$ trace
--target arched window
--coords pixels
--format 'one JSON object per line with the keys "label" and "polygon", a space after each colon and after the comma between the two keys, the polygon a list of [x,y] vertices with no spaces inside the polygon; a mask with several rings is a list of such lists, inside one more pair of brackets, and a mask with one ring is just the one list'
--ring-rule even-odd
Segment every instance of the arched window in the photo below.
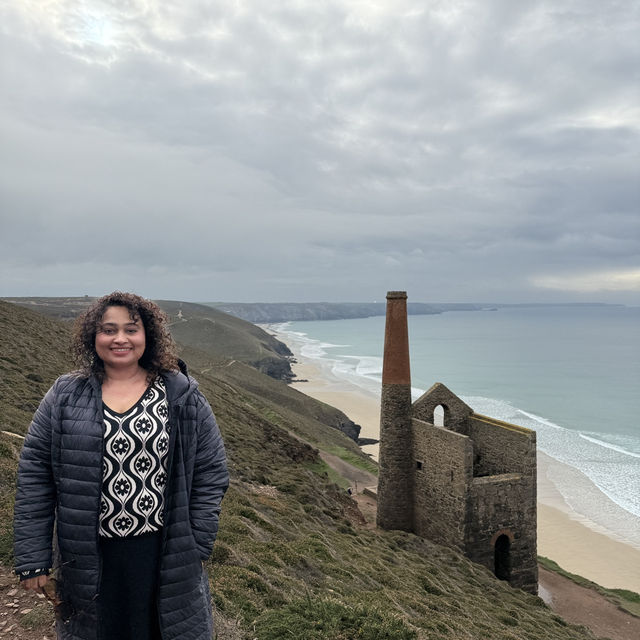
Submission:
{"label": "arched window", "polygon": [[510,580],[511,572],[511,566],[510,549],[511,543],[509,537],[504,534],[498,537],[495,543],[494,552],[494,572],[497,578],[501,580]]}
{"label": "arched window", "polygon": [[442,405],[437,405],[434,409],[433,418],[433,422],[434,426],[438,426],[442,427],[445,426],[445,407]]}

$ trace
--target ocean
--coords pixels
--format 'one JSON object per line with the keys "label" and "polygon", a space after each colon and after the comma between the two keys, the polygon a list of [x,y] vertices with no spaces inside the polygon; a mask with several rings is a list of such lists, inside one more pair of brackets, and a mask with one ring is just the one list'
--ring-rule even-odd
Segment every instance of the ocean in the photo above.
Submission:
{"label": "ocean", "polygon": [[[549,478],[560,493],[569,510],[609,534],[640,549],[640,307],[571,305],[555,306],[508,307],[479,311],[460,311],[424,316],[408,316],[413,394],[415,399],[435,382],[442,382],[478,413],[536,430],[539,450],[562,464],[552,467]],[[293,349],[332,371],[333,375],[380,395],[385,317],[361,319],[286,323],[276,327]]]}

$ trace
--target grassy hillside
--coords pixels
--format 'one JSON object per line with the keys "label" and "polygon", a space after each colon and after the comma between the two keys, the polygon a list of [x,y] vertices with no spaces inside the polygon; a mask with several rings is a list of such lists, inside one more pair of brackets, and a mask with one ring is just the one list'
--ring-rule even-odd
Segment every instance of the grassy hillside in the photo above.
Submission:
{"label": "grassy hillside", "polygon": [[[219,419],[228,451],[232,483],[223,505],[219,538],[209,567],[221,638],[370,640],[449,639],[535,640],[593,638],[586,629],[568,625],[534,596],[515,590],[455,552],[406,533],[377,531],[366,525],[356,503],[329,478],[329,469],[320,458],[318,449],[337,447],[365,461],[351,440],[323,422],[313,412],[313,405],[279,392],[275,386],[294,391],[238,363],[221,363],[190,346],[183,351]],[[70,368],[64,344],[69,327],[9,304],[0,303],[0,353],[4,354],[2,376],[11,382],[1,387],[2,429],[23,434],[36,402],[56,375]],[[10,516],[19,439],[3,433],[0,437],[0,560],[11,563]],[[35,381],[29,374],[39,375],[43,380]]]}
{"label": "grassy hillside", "polygon": [[69,328],[63,324],[26,310],[18,306],[0,301],[0,424],[2,429],[24,434],[31,417],[47,389],[62,370],[69,370],[73,367],[69,351]]}
{"label": "grassy hillside", "polygon": [[[276,380],[289,381],[293,376],[290,365],[291,353],[286,345],[258,327],[244,320],[206,306],[193,303],[160,300],[156,301],[169,317],[173,336],[181,346],[181,356],[191,365],[203,370],[216,369],[223,372],[226,367],[244,363],[251,368],[243,367],[244,373],[234,378],[240,385],[248,386],[254,392],[286,406],[295,405],[297,411],[342,431],[356,443],[361,428],[338,410],[281,385],[269,385],[264,376],[251,373],[256,370]],[[12,298],[8,300],[51,318],[72,320],[96,298],[72,298]],[[236,367],[228,371],[227,375],[231,376]]]}
{"label": "grassy hillside", "polygon": [[186,346],[192,347],[213,360],[227,360],[231,357],[239,361],[244,362],[275,378],[285,380],[291,378],[292,374],[288,358],[292,355],[288,348],[281,342],[252,324],[226,313],[207,306],[192,303],[169,301],[156,301],[172,319],[172,333],[177,341]]}
{"label": "grassy hillside", "polygon": [[[248,363],[261,371],[278,379],[286,380],[292,377],[289,358],[292,354],[284,344],[253,325],[229,314],[204,305],[184,302],[168,301],[156,301],[171,318],[173,336],[181,343],[201,351],[210,361],[217,362],[228,359],[230,353],[237,360]],[[95,298],[86,296],[78,298],[7,298],[6,300],[56,319],[71,320],[84,310]]]}
{"label": "grassy hillside", "polygon": [[[233,361],[211,369],[216,377],[225,380],[251,394],[256,401],[270,407],[282,418],[288,419],[288,429],[318,446],[333,444],[348,447],[349,451],[358,453],[362,451],[355,445],[360,429],[344,413],[318,400],[313,399],[296,389],[284,385],[279,381],[263,375],[243,363]],[[349,436],[352,442],[345,443],[342,434],[335,434],[316,427],[317,422],[333,427]]]}
{"label": "grassy hillside", "polygon": [[[0,430],[24,435],[32,416],[47,389],[60,373],[71,368],[69,353],[68,326],[16,306],[0,301]],[[7,559],[11,556],[12,538],[11,530],[16,463],[21,445],[21,439],[1,434],[0,439],[0,558]]]}

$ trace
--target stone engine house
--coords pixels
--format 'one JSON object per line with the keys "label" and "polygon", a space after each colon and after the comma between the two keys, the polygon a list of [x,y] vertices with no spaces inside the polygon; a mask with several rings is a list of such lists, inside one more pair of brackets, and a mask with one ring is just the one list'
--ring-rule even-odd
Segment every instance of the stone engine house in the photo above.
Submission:
{"label": "stone engine house", "polygon": [[499,578],[527,591],[537,593],[538,575],[536,545],[536,436],[534,431],[477,414],[444,385],[437,382],[412,405],[405,292],[388,292],[387,302],[380,430],[380,461],[377,524],[382,528],[409,531],[438,543],[458,548],[470,559],[487,567]]}

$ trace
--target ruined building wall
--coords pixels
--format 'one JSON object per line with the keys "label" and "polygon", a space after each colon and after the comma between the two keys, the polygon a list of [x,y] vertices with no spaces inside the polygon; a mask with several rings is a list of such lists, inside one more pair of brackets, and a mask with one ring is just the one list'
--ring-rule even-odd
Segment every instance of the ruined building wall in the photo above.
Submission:
{"label": "ruined building wall", "polygon": [[457,547],[464,551],[467,507],[467,496],[472,479],[472,462],[473,450],[470,438],[417,419],[412,419],[415,467],[414,491],[415,501],[414,530],[417,534],[435,541]]}
{"label": "ruined building wall", "polygon": [[537,594],[537,517],[536,432],[520,427],[475,414],[470,421],[470,432],[474,440],[474,476],[483,476],[474,478],[470,495],[470,507],[472,514],[467,532],[467,554],[471,559],[484,565],[493,571],[495,543],[497,536],[503,533],[509,537],[511,567],[510,584]]}
{"label": "ruined building wall", "polygon": [[[472,560],[481,564],[515,586],[537,594],[536,514],[536,432],[477,414],[443,384],[437,383],[411,405],[407,320],[405,292],[389,292],[387,299],[387,317],[383,368],[377,524],[382,528],[411,531],[435,542],[456,547]],[[439,406],[444,407],[444,427],[434,426],[434,410]]]}
{"label": "ruined building wall", "polygon": [[535,474],[535,433],[527,429],[499,421],[474,413],[469,421],[470,427],[469,434],[474,442],[474,476],[496,475],[503,473],[521,473],[527,475]]}
{"label": "ruined building wall", "polygon": [[436,383],[428,390],[413,404],[412,411],[412,417],[434,424],[434,412],[437,406],[442,406],[444,410],[444,427],[452,431],[465,435],[469,435],[469,418],[473,413],[472,409],[451,392],[446,386],[441,383]]}
{"label": "ruined building wall", "polygon": [[538,574],[537,569],[536,526],[536,502],[531,493],[532,489],[530,478],[517,474],[503,474],[503,475],[474,478],[469,492],[469,512],[471,516],[468,521],[465,553],[470,559],[483,565],[493,572],[495,567],[495,546],[497,538],[501,535],[506,535],[510,541],[510,572],[509,581],[512,586],[525,589],[530,592],[537,593]]}

